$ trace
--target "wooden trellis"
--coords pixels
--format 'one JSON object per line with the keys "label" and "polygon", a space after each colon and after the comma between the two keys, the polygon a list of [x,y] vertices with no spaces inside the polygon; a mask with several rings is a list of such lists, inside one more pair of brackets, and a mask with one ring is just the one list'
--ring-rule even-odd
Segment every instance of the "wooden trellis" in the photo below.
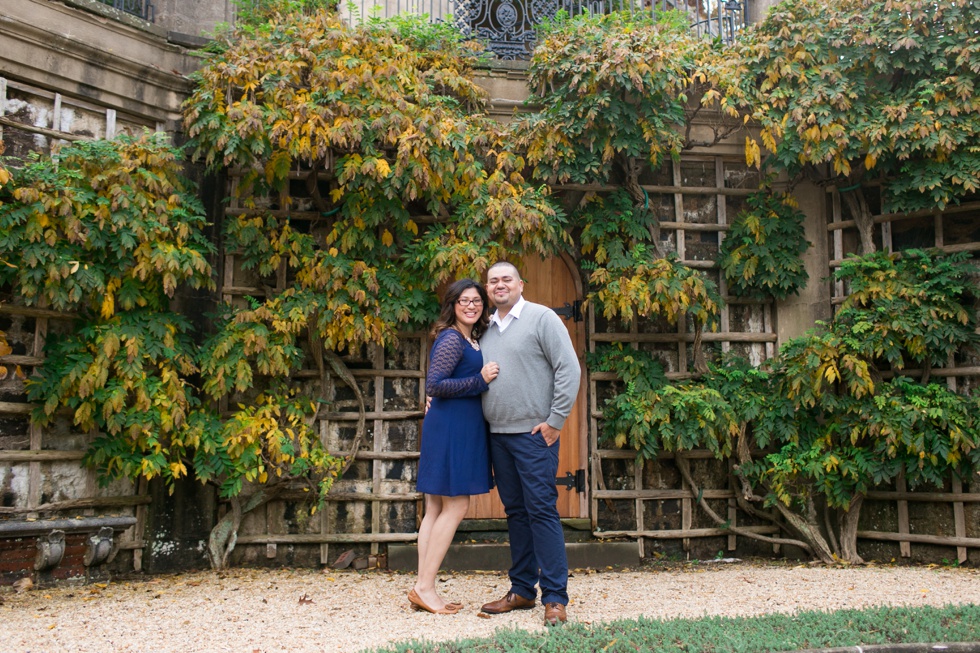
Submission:
{"label": "wooden trellis", "polygon": [[[702,343],[726,353],[734,349],[757,364],[773,355],[777,339],[772,302],[730,296],[716,259],[720,246],[731,220],[744,206],[745,198],[758,189],[759,176],[735,156],[691,155],[666,165],[642,185],[660,222],[665,245],[686,265],[703,270],[716,283],[725,302],[719,317],[719,331],[702,333]],[[738,539],[728,531],[700,521],[696,506],[697,494],[671,468],[677,457],[717,467],[716,482],[720,487],[701,488],[702,498],[713,503],[719,513],[746,530],[767,534],[777,532],[772,524],[738,523],[734,488],[729,486],[728,461],[715,462],[711,452],[664,453],[655,461],[637,461],[634,451],[604,448],[600,438],[603,403],[617,377],[613,373],[593,372],[589,373],[591,513],[595,535],[606,538],[628,537],[639,539],[642,555],[647,555],[648,541],[681,540],[683,550],[690,550],[692,538],[724,538],[727,549],[735,550]],[[589,310],[589,348],[593,353],[602,343],[619,342],[636,349],[649,351],[662,362],[668,380],[690,379],[689,364],[693,358],[688,346],[695,340],[691,326],[682,320],[674,327],[649,320],[631,322],[628,326],[609,322]],[[558,189],[603,192],[613,188],[567,185]],[[624,528],[624,518],[605,519],[618,504],[630,527]],[[667,481],[672,487],[652,487]]]}
{"label": "wooden trellis", "polygon": [[0,137],[6,144],[5,156],[24,157],[29,152],[54,153],[60,143],[105,138],[110,139],[122,133],[136,135],[146,128],[164,131],[163,123],[150,123],[136,116],[121,113],[114,109],[94,104],[81,99],[0,77]]}
{"label": "wooden trellis", "polygon": [[[963,481],[957,478],[950,479],[950,492],[907,492],[905,478],[900,478],[894,490],[870,492],[868,496],[869,501],[895,502],[897,532],[858,530],[858,537],[875,541],[898,542],[901,557],[912,557],[912,543],[956,547],[958,561],[966,562],[969,548],[980,548],[980,493],[965,491]],[[947,253],[980,251],[980,201],[970,201],[941,210],[926,210],[909,213],[878,214],[873,216],[876,244],[884,251],[891,253],[914,248],[926,249],[935,248]],[[854,219],[846,219],[839,189],[828,187],[830,215],[827,226],[831,256],[827,269],[831,275],[839,266],[846,255],[858,252],[858,236]],[[980,375],[980,361],[968,355],[962,359],[950,358],[945,367],[929,370],[932,376],[945,379],[951,391],[976,392],[977,379]],[[909,516],[910,502],[914,504],[929,503],[932,510],[940,506],[952,515],[953,533],[913,533]],[[846,299],[846,289],[842,281],[833,281],[831,290],[833,307],[839,306]],[[902,374],[913,378],[921,376],[923,370],[905,369]],[[974,478],[971,486],[980,490],[980,479]],[[882,376],[889,377],[893,374],[886,371]]]}
{"label": "wooden trellis", "polygon": [[[279,545],[319,545],[319,563],[331,562],[330,544],[367,545],[372,554],[378,554],[383,543],[416,541],[420,495],[415,489],[418,449],[425,396],[424,383],[429,343],[425,332],[400,332],[398,345],[393,351],[372,345],[342,357],[359,385],[365,401],[368,436],[354,454],[355,463],[326,496],[326,506],[310,517],[310,507],[302,493],[290,493],[245,516],[237,543],[241,545],[263,545],[266,557],[276,558]],[[359,415],[358,404],[341,380],[330,379],[325,406],[317,416],[322,440],[332,455],[348,456]],[[246,209],[234,192],[225,216],[262,213],[302,223],[321,218],[306,194],[306,173],[290,173],[291,187],[277,198],[252,198],[260,208]],[[243,305],[245,296],[264,298],[268,292],[262,280],[242,270],[236,252],[224,252],[221,276],[220,298],[228,304]],[[315,369],[303,369],[293,376],[295,384],[316,383],[321,374]],[[275,292],[286,286],[285,267],[275,280]]]}

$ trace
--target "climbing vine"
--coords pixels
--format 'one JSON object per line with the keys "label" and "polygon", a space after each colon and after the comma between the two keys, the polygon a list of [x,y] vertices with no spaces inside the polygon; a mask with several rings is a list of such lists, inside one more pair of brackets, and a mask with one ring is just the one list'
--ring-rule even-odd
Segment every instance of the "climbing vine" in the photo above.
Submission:
{"label": "climbing vine", "polygon": [[[364,396],[342,359],[371,346],[392,346],[400,331],[430,324],[437,310],[436,289],[450,278],[480,275],[493,260],[569,252],[588,273],[588,298],[606,318],[691,320],[695,352],[692,378],[672,384],[649,354],[613,346],[599,352],[590,364],[620,377],[623,390],[604,406],[604,440],[645,457],[698,448],[738,458],[739,503],[755,515],[782,515],[790,540],[824,560],[856,560],[856,524],[864,494],[902,473],[914,486],[980,467],[978,402],[930,381],[930,370],[978,339],[968,258],[921,252],[847,259],[835,274],[852,293],[831,323],[789,343],[761,370],[734,360],[707,361],[700,348],[702,331],[715,326],[722,299],[712,281],[671,254],[645,187],[652,175],[686,151],[730,139],[755,116],[768,157],[751,137],[745,142],[748,160],[798,174],[830,164],[839,192],[850,193],[875,167],[897,208],[917,208],[915,192],[931,189],[930,206],[942,206],[976,189],[974,127],[948,125],[953,109],[971,117],[963,40],[976,32],[962,1],[943,6],[850,0],[831,10],[826,31],[816,27],[824,4],[782,5],[735,50],[694,36],[677,14],[561,17],[543,27],[529,71],[533,109],[506,126],[490,118],[486,94],[472,79],[483,52],[449,26],[406,19],[349,26],[311,0],[277,0],[258,4],[251,18],[213,47],[184,109],[192,156],[212,171],[231,170],[237,209],[220,220],[224,244],[257,279],[254,295],[220,310],[202,335],[170,307],[179,287],[213,289],[212,248],[196,189],[180,175],[182,153],[152,136],[66,145],[56,162],[39,157],[12,175],[0,166],[0,283],[16,287],[25,302],[78,312],[77,329],[48,340],[46,363],[28,386],[38,423],[50,423],[66,407],[76,427],[94,435],[85,461],[108,477],[196,478],[216,484],[231,507],[211,534],[208,550],[214,567],[227,565],[244,514],[298,484],[320,498],[349,464],[366,431]],[[750,197],[724,242],[721,265],[733,293],[786,298],[806,283],[801,215],[787,198],[764,191]],[[896,51],[912,79],[923,70],[909,55],[920,43],[930,58],[962,73],[948,93],[917,77],[929,95],[897,126],[891,100],[868,110],[880,89],[864,73],[883,70],[879,51]],[[346,456],[327,452],[314,426],[336,381],[349,386],[359,408],[358,435]],[[859,28],[880,9],[886,24],[870,30],[871,54],[861,54]],[[940,44],[923,27],[931,17],[950,27]],[[312,364],[319,377],[299,390],[291,377]],[[827,89],[847,76],[876,93]],[[944,118],[924,127],[916,116],[938,103]],[[818,35],[819,54],[802,47],[802,35]],[[865,241],[868,212],[854,208]],[[817,91],[788,94],[786,84]],[[923,161],[929,178],[909,168]]]}
{"label": "climbing vine", "polygon": [[844,206],[859,229],[861,254],[876,251],[871,207],[876,205],[875,194],[880,193],[882,213],[944,208],[976,193],[980,186],[980,154],[974,146],[980,136],[980,110],[973,91],[980,83],[980,71],[975,63],[976,34],[980,26],[980,13],[972,0],[953,0],[938,3],[927,0],[844,0],[832,3],[806,0],[775,5],[762,21],[748,30],[731,55],[741,72],[730,92],[737,106],[745,106],[760,127],[758,138],[747,137],[746,151],[750,162],[838,189]]}
{"label": "climbing vine", "polygon": [[[753,515],[773,518],[759,508],[775,509],[788,525],[790,540],[824,561],[861,561],[856,548],[857,525],[864,496],[875,486],[892,483],[902,474],[910,486],[941,486],[951,473],[968,479],[980,466],[980,398],[958,394],[943,385],[930,382],[927,367],[918,379],[900,375],[907,360],[936,361],[976,343],[975,287],[966,282],[977,271],[966,256],[911,251],[898,255],[876,254],[848,259],[836,274],[853,292],[833,321],[802,337],[788,341],[760,370],[734,359],[713,366],[699,378],[667,386],[659,364],[643,352],[608,349],[593,363],[601,370],[615,372],[625,388],[605,403],[603,415],[603,437],[614,446],[634,448],[640,457],[653,458],[660,450],[708,449],[720,457],[735,453],[740,506]],[[726,521],[701,504],[721,524]],[[886,380],[885,372],[893,370],[898,376]],[[681,469],[693,488],[693,479]]]}
{"label": "climbing vine", "polygon": [[[524,159],[508,146],[504,129],[486,114],[486,93],[472,81],[471,68],[479,61],[480,49],[445,24],[431,25],[417,19],[370,21],[354,29],[326,11],[288,11],[288,6],[241,31],[196,76],[197,88],[186,103],[186,124],[196,156],[212,169],[232,168],[242,172],[234,191],[245,209],[227,218],[223,228],[228,248],[238,251],[242,267],[255,273],[265,286],[264,296],[253,297],[248,305],[228,308],[204,346],[201,366],[205,392],[215,401],[234,393],[271,406],[260,411],[243,403],[228,423],[254,439],[236,447],[232,462],[254,458],[258,434],[270,432],[270,410],[280,415],[279,432],[306,433],[322,405],[330,404],[331,378],[350,386],[360,410],[357,434],[343,465],[331,467],[333,477],[345,470],[366,433],[364,398],[341,356],[369,346],[393,346],[400,330],[427,327],[437,313],[436,289],[449,278],[479,275],[493,260],[528,253],[551,255],[569,244],[564,214],[551,200],[546,186],[533,186],[523,177]],[[266,444],[264,465],[251,468],[245,479],[267,488],[275,469],[333,465],[314,450],[296,450],[288,465]],[[243,499],[211,536],[212,561],[228,557],[241,514],[274,496],[267,491],[258,500]],[[285,382],[305,363],[319,370],[317,388],[301,397],[283,392]],[[298,176],[315,216],[293,214],[295,198],[269,209]],[[221,486],[233,496],[244,487],[231,476]],[[204,470],[221,468],[202,460]]]}
{"label": "climbing vine", "polygon": [[99,434],[88,451],[87,462],[99,470],[103,478],[162,476],[170,482],[187,474],[187,427],[190,414],[198,405],[191,380],[198,370],[187,319],[170,310],[169,303],[179,285],[213,288],[209,258],[214,250],[203,231],[206,222],[192,185],[180,176],[181,156],[161,135],[144,134],[136,138],[123,136],[114,141],[81,141],[60,149],[58,160],[36,156],[13,174],[0,206],[0,255],[6,263],[0,270],[0,283],[15,287],[28,306],[40,304],[77,313],[77,324],[70,332],[50,335],[45,350],[46,362],[27,382],[27,398],[40,403],[33,416],[39,424],[49,424],[63,406],[70,409],[74,426],[85,432]]}
{"label": "climbing vine", "polygon": [[805,217],[799,210],[794,200],[789,195],[777,196],[767,192],[760,192],[749,196],[746,200],[748,207],[737,215],[720,248],[719,262],[731,292],[740,296],[782,299],[799,292],[806,284],[808,277],[802,257],[808,248],[803,225]]}
{"label": "climbing vine", "polygon": [[[687,149],[714,144],[742,127],[735,110],[722,102],[716,86],[720,81],[721,46],[693,36],[683,15],[670,12],[654,17],[621,12],[598,16],[563,17],[545,25],[529,67],[529,84],[534,94],[530,100],[542,108],[515,125],[514,136],[525,147],[535,178],[551,184],[571,182],[593,188],[615,188],[611,192],[590,190],[566,194],[572,228],[579,233],[581,267],[589,271],[589,298],[605,316],[627,321],[655,316],[673,324],[687,316],[695,328],[694,367],[699,373],[707,370],[701,343],[702,330],[714,326],[721,301],[714,284],[700,271],[688,267],[666,249],[660,231],[660,218],[652,209],[642,180]],[[695,120],[703,109],[721,109],[722,118],[711,123],[707,140],[691,131]]]}

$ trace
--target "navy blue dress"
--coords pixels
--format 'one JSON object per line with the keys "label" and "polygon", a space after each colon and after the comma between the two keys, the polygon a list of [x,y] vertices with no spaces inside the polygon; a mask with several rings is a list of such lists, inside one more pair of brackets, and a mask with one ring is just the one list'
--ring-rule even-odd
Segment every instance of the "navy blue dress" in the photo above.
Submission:
{"label": "navy blue dress", "polygon": [[456,329],[446,329],[438,334],[432,348],[426,382],[426,393],[433,398],[423,422],[421,446],[417,483],[417,490],[423,493],[446,496],[482,494],[491,490],[492,480],[488,441],[488,428],[482,412],[481,394],[489,388],[480,373],[483,365],[482,355]]}

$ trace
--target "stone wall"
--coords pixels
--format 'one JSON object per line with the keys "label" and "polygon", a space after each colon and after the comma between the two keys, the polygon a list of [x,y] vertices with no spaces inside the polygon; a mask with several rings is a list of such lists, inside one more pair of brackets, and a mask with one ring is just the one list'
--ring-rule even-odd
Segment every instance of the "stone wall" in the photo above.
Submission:
{"label": "stone wall", "polygon": [[199,0],[191,2],[184,0],[153,0],[156,18],[155,24],[165,28],[170,32],[197,37],[206,37],[214,33],[215,29],[223,24],[230,25],[234,23],[235,17],[235,6],[232,0]]}

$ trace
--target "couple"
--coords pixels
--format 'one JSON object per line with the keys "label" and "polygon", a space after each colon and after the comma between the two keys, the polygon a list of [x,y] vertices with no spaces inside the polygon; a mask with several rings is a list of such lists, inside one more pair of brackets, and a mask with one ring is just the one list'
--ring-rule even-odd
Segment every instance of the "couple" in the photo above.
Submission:
{"label": "couple", "polygon": [[[505,597],[482,606],[483,613],[495,614],[534,607],[539,584],[546,626],[566,621],[568,570],[563,533],[556,505],[560,431],[573,406],[580,381],[580,367],[573,344],[560,318],[548,308],[522,299],[524,284],[515,265],[500,261],[488,269],[486,290],[470,278],[457,281],[447,289],[435,332],[425,390],[433,399],[424,421],[417,487],[425,496],[425,515],[418,535],[418,580],[408,596],[415,608],[439,614],[455,614],[463,605],[444,601],[435,591],[436,576],[457,528],[469,508],[469,495],[487,493],[495,482],[507,516],[512,565],[509,571],[511,587]],[[496,310],[491,316],[487,293],[491,294]]]}

